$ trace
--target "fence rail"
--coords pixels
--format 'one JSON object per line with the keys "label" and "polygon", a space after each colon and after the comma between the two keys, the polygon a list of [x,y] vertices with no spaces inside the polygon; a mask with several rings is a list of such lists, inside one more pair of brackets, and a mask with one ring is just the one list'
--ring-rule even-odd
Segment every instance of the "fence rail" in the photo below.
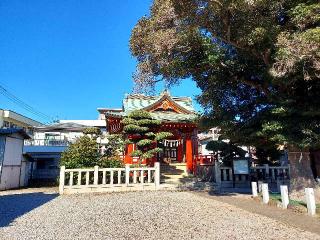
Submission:
{"label": "fence rail", "polygon": [[94,168],[80,169],[66,169],[63,165],[60,170],[60,179],[59,190],[60,194],[67,193],[86,192],[95,191],[93,192],[116,191],[124,191],[144,189],[158,189],[160,185],[160,163],[156,162],[154,167],[136,167],[132,168],[128,165],[124,168],[100,168],[96,165]]}
{"label": "fence rail", "polygon": [[286,179],[290,179],[290,169],[289,165],[287,166],[269,166],[268,164],[264,164],[266,165],[260,166],[251,167],[251,172],[255,175],[256,175],[257,180],[266,180],[275,181],[281,179],[281,180]]}

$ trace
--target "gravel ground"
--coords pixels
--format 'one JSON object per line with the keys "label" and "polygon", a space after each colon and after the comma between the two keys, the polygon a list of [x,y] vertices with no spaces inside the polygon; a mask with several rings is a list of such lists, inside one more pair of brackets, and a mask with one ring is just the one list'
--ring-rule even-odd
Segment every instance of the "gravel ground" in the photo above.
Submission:
{"label": "gravel ground", "polygon": [[236,207],[187,192],[169,192],[160,191],[156,192],[135,192],[98,195],[69,195],[59,196],[55,194],[43,193],[28,193],[0,196],[0,239],[300,239],[320,239],[320,236],[315,234],[291,227],[270,218],[247,212]]}

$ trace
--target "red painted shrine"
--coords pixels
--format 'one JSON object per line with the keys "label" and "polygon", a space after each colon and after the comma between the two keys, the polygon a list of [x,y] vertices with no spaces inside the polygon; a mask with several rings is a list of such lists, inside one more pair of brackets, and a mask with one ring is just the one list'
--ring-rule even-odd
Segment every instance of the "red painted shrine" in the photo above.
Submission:
{"label": "red painted shrine", "polygon": [[[162,124],[158,131],[168,131],[173,133],[173,137],[162,142],[161,146],[164,151],[148,161],[147,163],[152,165],[154,161],[159,161],[163,164],[180,163],[185,163],[188,172],[192,172],[195,167],[198,149],[197,132],[197,125],[195,121],[197,114],[194,109],[192,103],[192,99],[188,97],[172,97],[168,91],[164,91],[158,96],[149,96],[138,94],[126,95],[123,101],[122,109],[99,109],[100,114],[104,114],[106,118],[108,132],[112,134],[121,132],[122,128],[121,119],[134,110],[144,110],[150,112],[153,119],[161,120]],[[134,164],[138,162],[136,158],[131,156],[131,152],[137,147],[133,144],[127,144],[124,158],[125,164]]]}

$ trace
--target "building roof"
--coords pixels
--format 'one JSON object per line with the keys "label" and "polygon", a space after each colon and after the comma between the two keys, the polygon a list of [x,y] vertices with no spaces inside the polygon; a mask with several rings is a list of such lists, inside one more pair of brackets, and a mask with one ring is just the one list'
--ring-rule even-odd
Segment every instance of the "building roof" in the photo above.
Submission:
{"label": "building roof", "polygon": [[16,121],[23,123],[27,125],[34,126],[39,126],[44,125],[40,122],[35,120],[18,113],[11,110],[1,109],[0,108],[0,113],[2,112],[4,118],[14,119]]}
{"label": "building roof", "polygon": [[23,139],[30,139],[31,137],[21,128],[1,128],[0,131],[0,135],[6,135],[4,136],[15,134],[19,134],[25,138]]}
{"label": "building roof", "polygon": [[58,122],[63,123],[73,123],[83,125],[89,127],[106,127],[106,121],[104,120],[61,120]]}
{"label": "building roof", "polygon": [[76,123],[70,122],[66,122],[68,123],[57,123],[50,125],[42,126],[34,128],[37,130],[35,131],[60,131],[82,131],[86,128],[88,127],[88,126]]}
{"label": "building roof", "polygon": [[[135,94],[127,95],[123,101],[123,107],[121,112],[119,109],[103,109],[106,116],[121,117],[127,116],[131,112],[135,110],[144,110],[149,111],[154,119],[165,121],[174,122],[191,122],[198,116],[193,106],[191,97],[172,97],[168,91],[164,91],[158,96],[149,96],[141,94]],[[161,109],[161,105],[165,102],[173,107],[168,111],[164,109]]]}

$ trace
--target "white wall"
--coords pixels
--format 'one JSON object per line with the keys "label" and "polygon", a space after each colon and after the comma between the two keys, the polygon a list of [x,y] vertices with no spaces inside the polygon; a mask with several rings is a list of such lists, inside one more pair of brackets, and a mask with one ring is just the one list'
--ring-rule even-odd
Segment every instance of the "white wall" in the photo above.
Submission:
{"label": "white wall", "polygon": [[0,190],[2,190],[20,187],[21,169],[22,155],[23,139],[21,138],[6,137],[6,142],[4,155],[4,159],[2,167],[1,174]]}

